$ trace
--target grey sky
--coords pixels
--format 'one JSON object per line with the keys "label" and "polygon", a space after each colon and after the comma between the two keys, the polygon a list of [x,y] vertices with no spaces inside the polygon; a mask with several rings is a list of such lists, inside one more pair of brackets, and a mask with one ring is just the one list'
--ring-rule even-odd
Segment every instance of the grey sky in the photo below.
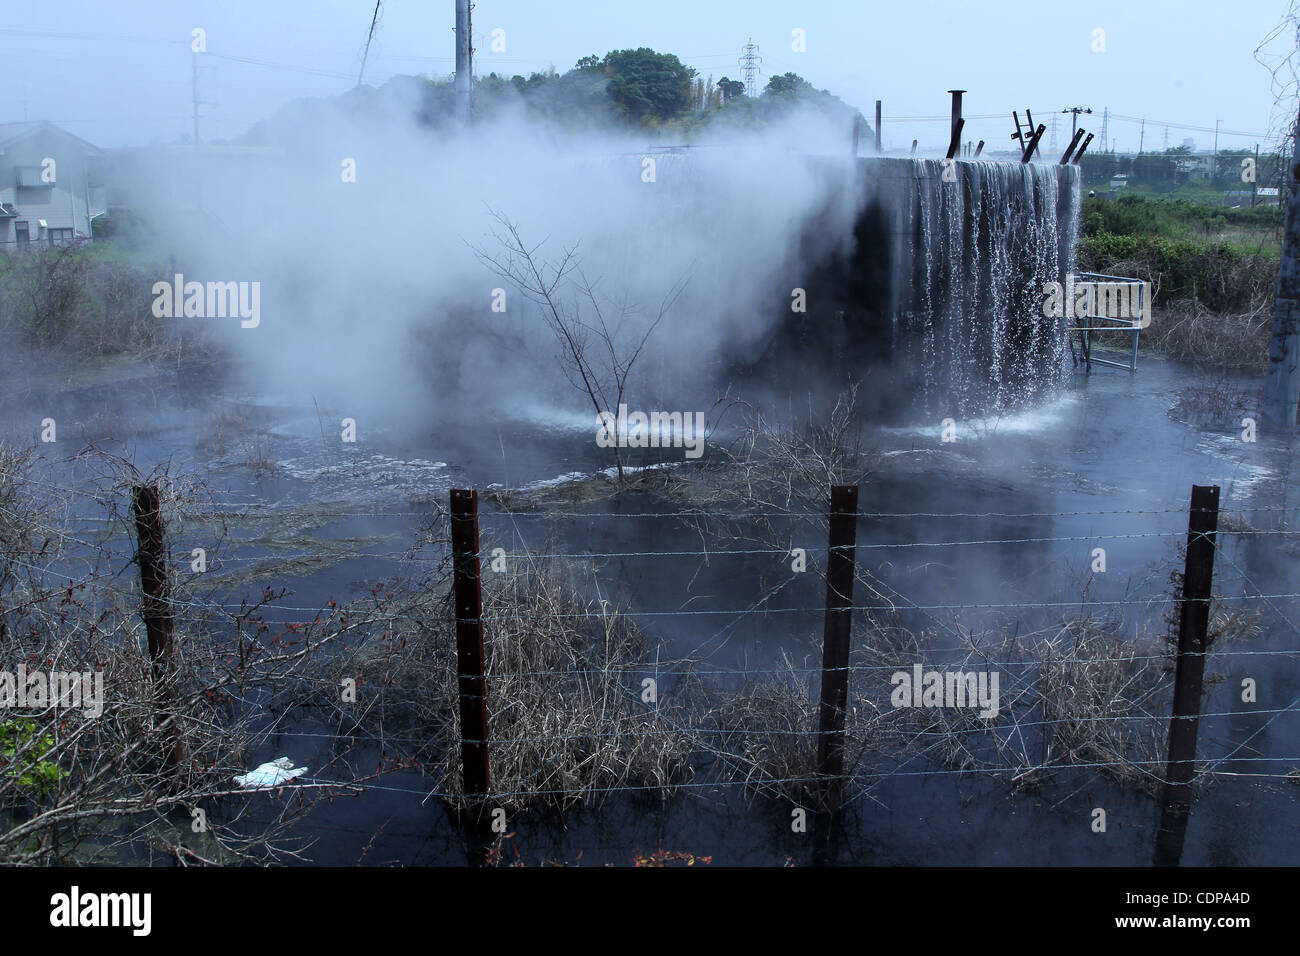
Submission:
{"label": "grey sky", "polygon": [[[876,97],[884,101],[885,144],[903,148],[915,137],[932,150],[946,142],[947,89],[966,88],[967,139],[986,139],[991,148],[1009,145],[1011,110],[1030,107],[1039,123],[1057,117],[1060,148],[1069,138],[1070,117],[1057,111],[1080,104],[1097,111],[1082,124],[1100,133],[1102,107],[1111,109],[1110,136],[1119,149],[1136,149],[1144,115],[1146,149],[1170,145],[1194,138],[1199,148],[1213,145],[1215,120],[1222,122],[1221,147],[1252,146],[1270,130],[1273,105],[1268,73],[1251,55],[1286,12],[1285,0],[1133,0],[1064,4],[1015,0],[924,0],[920,2],[777,2],[773,0],[656,0],[652,3],[518,0],[479,0],[474,12],[476,73],[568,69],[583,55],[639,45],[675,53],[705,76],[741,78],[736,58],[748,37],[761,46],[763,75],[793,71],[871,114]],[[374,0],[44,0],[8,5],[0,15],[0,120],[48,119],[104,147],[176,141],[191,130],[191,29],[205,28],[209,54],[199,59],[202,138],[231,138],[294,97],[333,95],[354,85]],[[453,69],[454,0],[385,0],[365,79],[375,86],[397,73],[447,76]],[[491,31],[505,30],[506,52],[491,52]],[[792,51],[792,29],[805,30],[807,52]],[[1105,53],[1092,52],[1096,28],[1105,30]]]}

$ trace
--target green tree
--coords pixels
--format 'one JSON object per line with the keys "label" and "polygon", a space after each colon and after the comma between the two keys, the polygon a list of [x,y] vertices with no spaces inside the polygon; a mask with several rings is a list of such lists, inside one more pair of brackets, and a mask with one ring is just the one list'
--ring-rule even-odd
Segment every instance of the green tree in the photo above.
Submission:
{"label": "green tree", "polygon": [[686,66],[673,54],[661,54],[645,47],[634,50],[612,51],[605,56],[602,66],[608,81],[607,92],[616,109],[630,120],[640,124],[646,119],[670,120],[687,113],[691,105],[692,82],[697,72]]}
{"label": "green tree", "polygon": [[724,76],[717,85],[721,92],[723,102],[726,103],[746,95],[745,85],[742,81],[729,79],[728,77]]}
{"label": "green tree", "polygon": [[794,97],[814,92],[814,89],[810,83],[792,72],[770,77],[764,91],[765,95]]}

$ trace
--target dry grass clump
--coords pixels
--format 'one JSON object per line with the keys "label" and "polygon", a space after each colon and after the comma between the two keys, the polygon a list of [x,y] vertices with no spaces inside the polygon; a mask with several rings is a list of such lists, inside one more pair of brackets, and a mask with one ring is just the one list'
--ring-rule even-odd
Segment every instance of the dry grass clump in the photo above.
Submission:
{"label": "dry grass clump", "polygon": [[[135,584],[120,572],[132,553],[110,532],[83,532],[67,519],[58,489],[38,474],[35,453],[0,445],[0,669],[92,674],[75,699],[37,698],[0,711],[0,863],[121,863],[147,852],[203,862],[242,860],[261,862],[298,854],[304,840],[289,833],[292,822],[326,787],[300,780],[292,789],[295,800],[279,802],[239,791],[230,778],[242,769],[265,720],[255,703],[295,685],[314,671],[315,657],[340,639],[344,631],[329,620],[295,630],[261,623],[254,604],[237,618],[177,582],[172,560],[175,633],[173,653],[151,661]],[[124,462],[125,473],[105,476],[104,501],[128,501],[131,483],[146,482],[159,486],[168,528],[181,529],[195,490],[189,482],[157,474],[145,478]],[[205,815],[202,833],[190,827],[200,809]]]}
{"label": "dry grass clump", "polygon": [[224,455],[238,439],[250,433],[254,427],[251,415],[248,408],[241,406],[224,407],[206,419],[199,427],[196,439],[196,449],[208,454]]}
{"label": "dry grass clump", "polygon": [[[515,569],[497,574],[484,570],[484,631],[490,737],[491,807],[520,808],[536,804],[558,806],[599,803],[611,793],[627,788],[654,788],[665,797],[690,774],[688,758],[693,748],[689,702],[695,681],[686,671],[669,686],[660,678],[657,703],[643,700],[643,680],[657,674],[643,636],[633,620],[601,599],[582,599],[571,585],[525,556],[510,558]],[[463,801],[454,632],[449,619],[445,627],[424,635],[436,651],[421,686],[429,696],[420,709],[420,721],[431,734],[431,750],[439,756],[437,789]]]}
{"label": "dry grass clump", "polygon": [[[711,715],[712,728],[717,732],[716,756],[744,781],[750,792],[785,796],[797,804],[812,805],[816,800],[815,757],[818,714],[819,672],[810,668],[797,669],[791,658],[783,652],[781,667],[772,674],[745,683],[724,699]],[[861,752],[858,735],[846,733],[846,767],[856,764]]]}
{"label": "dry grass clump", "polygon": [[1181,389],[1178,393],[1178,401],[1172,410],[1172,416],[1181,421],[1202,427],[1213,428],[1240,428],[1243,417],[1255,417],[1258,403],[1255,393],[1220,379]]}
{"label": "dry grass clump", "polygon": [[[1081,766],[1127,784],[1151,790],[1158,784],[1168,718],[1168,682],[1173,658],[1159,642],[1125,640],[1118,623],[1083,617],[1031,634],[965,635],[967,650],[937,655],[926,635],[874,621],[855,632],[845,743],[845,774],[850,777],[867,762],[887,776],[889,766],[934,767],[964,772],[1010,773],[1016,788],[1042,784],[1058,772]],[[787,657],[776,675],[743,686],[713,712],[713,723],[724,732],[714,754],[755,793],[777,794],[807,806],[817,802],[816,752],[820,674],[816,664],[797,669]],[[893,706],[891,674],[912,672],[918,663],[924,672],[998,673],[997,716],[983,717],[978,706]]]}
{"label": "dry grass clump", "polygon": [[[493,572],[490,558],[483,559],[483,622],[489,737],[490,791],[487,806],[514,809],[597,805],[614,792],[646,788],[666,797],[691,775],[690,756],[696,750],[693,706],[699,683],[688,668],[675,667],[668,678],[635,622],[607,600],[581,597],[577,581],[560,573],[546,554],[511,553],[505,571]],[[464,806],[455,626],[449,565],[445,564],[422,579],[397,579],[375,590],[383,626],[369,626],[316,672],[315,692],[306,696],[313,718],[338,736],[378,741],[394,766],[419,768],[433,781],[430,790]],[[347,678],[359,687],[356,702],[339,702],[338,687]],[[645,678],[657,679],[657,700],[649,701]]]}
{"label": "dry grass clump", "polygon": [[[931,645],[934,634],[918,633],[896,624],[880,628],[881,642],[871,653],[874,694],[888,718],[881,727],[882,754],[892,760],[905,762],[919,756],[946,769],[964,772],[1026,766],[1026,737],[1019,724],[1031,710],[1033,687],[1024,678],[1023,667],[1009,668],[1006,663],[1027,660],[1019,636],[998,629],[990,634],[976,634],[957,627],[944,628],[952,633],[941,640],[946,649],[940,654]],[[923,675],[931,671],[983,676],[990,691],[994,673],[997,678],[997,714],[982,717],[980,706],[932,707],[905,706],[894,709],[890,695],[895,687],[891,678],[900,671],[914,675],[915,665],[920,665]],[[955,635],[960,648],[953,647]]]}
{"label": "dry grass clump", "polygon": [[[783,652],[780,665],[768,675],[732,690],[710,716],[720,742],[712,751],[730,773],[743,779],[751,793],[783,796],[803,806],[817,806],[821,784],[816,768],[821,682],[820,657],[798,666]],[[972,714],[956,710],[895,708],[890,704],[891,672],[911,672],[914,664],[925,660],[920,638],[906,629],[877,620],[863,620],[854,628],[844,741],[844,775],[850,779],[860,767],[879,758],[885,761],[923,749],[937,759],[961,761],[967,742],[965,738]]]}
{"label": "dry grass clump", "polygon": [[1173,659],[1160,645],[1123,639],[1115,622],[1084,618],[1064,623],[1055,634],[1038,641],[1034,648],[1038,661],[1037,695],[1043,724],[1041,770],[1078,764],[1098,764],[1097,770],[1113,779],[1155,792],[1162,776],[1158,763],[1164,757],[1168,718],[1166,692]]}
{"label": "dry grass clump", "polygon": [[1151,325],[1142,333],[1141,342],[1149,350],[1175,359],[1220,367],[1262,372],[1266,369],[1272,321],[1272,297],[1264,297],[1246,312],[1215,313],[1198,300],[1178,300],[1154,312]]}

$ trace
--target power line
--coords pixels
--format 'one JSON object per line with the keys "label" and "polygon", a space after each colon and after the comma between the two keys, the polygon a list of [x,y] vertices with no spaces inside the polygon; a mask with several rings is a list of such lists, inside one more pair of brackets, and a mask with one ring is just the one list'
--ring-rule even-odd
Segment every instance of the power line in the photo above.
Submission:
{"label": "power line", "polygon": [[[1215,126],[1206,126],[1173,122],[1156,119],[1151,119],[1154,124],[1162,125],[1168,129],[1178,129],[1187,131],[1211,133],[1215,132]],[[1219,131],[1224,134],[1252,138],[1264,138],[1267,134],[1257,132],[1220,128]],[[1111,112],[1109,118],[1142,125],[1145,121],[1145,117],[1135,116]]]}
{"label": "power line", "polygon": [[18,27],[0,26],[0,35],[10,35],[35,38],[68,39],[89,40],[99,42],[109,41],[114,42],[140,42],[164,44],[189,44],[188,40],[133,35],[99,35],[41,30]]}
{"label": "power line", "polygon": [[264,60],[256,58],[208,52],[207,55],[216,59],[274,69],[298,72],[329,78],[353,80],[352,75],[330,70],[325,70]]}

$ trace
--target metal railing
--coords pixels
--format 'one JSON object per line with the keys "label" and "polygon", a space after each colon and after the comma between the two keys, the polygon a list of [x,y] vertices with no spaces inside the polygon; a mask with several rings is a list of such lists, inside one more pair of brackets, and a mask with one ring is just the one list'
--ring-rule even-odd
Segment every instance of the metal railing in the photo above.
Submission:
{"label": "metal railing", "polygon": [[[1137,372],[1140,331],[1150,324],[1152,299],[1149,283],[1141,279],[1094,273],[1077,273],[1074,278],[1076,283],[1093,283],[1099,286],[1121,286],[1125,289],[1122,298],[1126,315],[1114,316],[1099,314],[1103,296],[1093,295],[1099,311],[1085,317],[1088,325],[1072,325],[1067,328],[1069,333],[1079,332],[1084,364],[1089,370],[1092,363]],[[1092,335],[1101,332],[1123,332],[1131,334],[1131,353],[1128,363],[1093,357],[1091,353]],[[1115,301],[1122,297],[1116,296],[1106,300]]]}
{"label": "metal railing", "polygon": [[28,239],[24,240],[20,239],[8,240],[0,239],[0,252],[18,252],[73,245],[79,242],[87,241],[88,237],[81,235],[75,235],[70,238],[56,238],[51,236]]}

